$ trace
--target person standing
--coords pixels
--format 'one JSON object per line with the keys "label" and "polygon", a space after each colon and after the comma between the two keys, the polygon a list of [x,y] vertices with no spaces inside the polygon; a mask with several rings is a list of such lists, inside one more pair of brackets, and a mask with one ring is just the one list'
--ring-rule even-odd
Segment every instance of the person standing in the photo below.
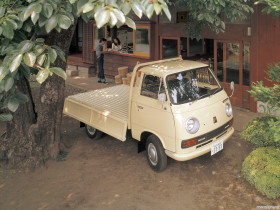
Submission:
{"label": "person standing", "polygon": [[107,85],[108,83],[105,78],[104,74],[104,70],[103,66],[104,62],[104,53],[106,53],[106,51],[103,51],[103,49],[107,41],[105,38],[101,38],[98,45],[97,45],[96,49],[96,53],[98,68],[98,83],[103,83]]}

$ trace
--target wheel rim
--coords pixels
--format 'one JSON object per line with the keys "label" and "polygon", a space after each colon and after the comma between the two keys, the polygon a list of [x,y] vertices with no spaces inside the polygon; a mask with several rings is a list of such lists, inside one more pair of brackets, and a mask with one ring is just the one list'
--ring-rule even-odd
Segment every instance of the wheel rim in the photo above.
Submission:
{"label": "wheel rim", "polygon": [[150,143],[148,146],[148,154],[149,160],[153,166],[156,166],[158,162],[158,156],[156,148],[154,145],[155,144]]}
{"label": "wheel rim", "polygon": [[92,127],[87,125],[87,130],[90,135],[94,135],[96,133],[96,129]]}

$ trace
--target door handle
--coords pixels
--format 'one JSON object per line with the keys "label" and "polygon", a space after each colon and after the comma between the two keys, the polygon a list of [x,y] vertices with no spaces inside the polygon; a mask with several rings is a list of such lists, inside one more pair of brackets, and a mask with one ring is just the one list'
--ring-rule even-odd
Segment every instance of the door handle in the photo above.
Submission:
{"label": "door handle", "polygon": [[138,105],[137,106],[138,109],[143,109],[143,107]]}

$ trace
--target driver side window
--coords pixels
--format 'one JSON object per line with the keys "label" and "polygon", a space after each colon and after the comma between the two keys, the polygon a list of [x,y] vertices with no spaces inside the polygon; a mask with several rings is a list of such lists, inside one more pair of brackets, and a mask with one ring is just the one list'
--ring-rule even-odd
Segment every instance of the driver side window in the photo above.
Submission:
{"label": "driver side window", "polygon": [[141,95],[156,99],[158,98],[159,89],[161,80],[160,79],[159,77],[151,75],[144,75],[144,76],[141,89]]}

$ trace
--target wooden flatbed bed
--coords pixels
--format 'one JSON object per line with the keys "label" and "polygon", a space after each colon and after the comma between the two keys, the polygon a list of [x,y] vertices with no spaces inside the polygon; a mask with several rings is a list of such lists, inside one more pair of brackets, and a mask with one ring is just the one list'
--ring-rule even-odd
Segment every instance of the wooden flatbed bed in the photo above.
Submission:
{"label": "wooden flatbed bed", "polygon": [[103,89],[82,93],[76,95],[70,96],[66,98],[63,113],[76,119],[99,130],[112,136],[122,141],[126,141],[126,134],[128,122],[129,96],[129,86],[125,85],[119,85],[110,87]]}

